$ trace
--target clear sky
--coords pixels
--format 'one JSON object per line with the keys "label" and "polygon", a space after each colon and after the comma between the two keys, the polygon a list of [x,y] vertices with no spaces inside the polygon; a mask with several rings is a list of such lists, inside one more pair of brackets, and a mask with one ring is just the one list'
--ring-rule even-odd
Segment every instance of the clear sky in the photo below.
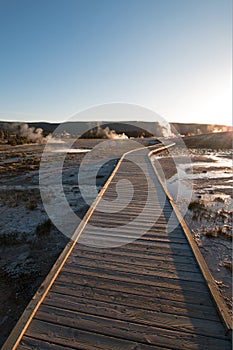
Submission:
{"label": "clear sky", "polygon": [[135,103],[152,109],[170,121],[231,124],[231,47],[232,33],[231,0],[0,0],[0,119],[32,121],[43,120],[58,122],[81,110],[97,104],[116,102]]}

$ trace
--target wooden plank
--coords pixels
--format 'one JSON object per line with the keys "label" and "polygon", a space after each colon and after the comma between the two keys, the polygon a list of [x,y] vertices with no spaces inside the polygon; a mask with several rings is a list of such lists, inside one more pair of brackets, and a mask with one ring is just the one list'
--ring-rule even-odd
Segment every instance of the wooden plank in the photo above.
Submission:
{"label": "wooden plank", "polygon": [[194,263],[193,264],[187,263],[187,259],[184,263],[183,259],[181,262],[177,259],[175,261],[173,257],[163,257],[163,260],[159,257],[156,259],[151,259],[146,257],[140,258],[138,256],[134,257],[129,257],[122,254],[122,255],[115,254],[111,254],[103,253],[99,251],[93,251],[78,249],[71,255],[69,260],[77,259],[78,262],[80,258],[86,258],[92,261],[92,260],[97,262],[100,261],[109,262],[109,263],[113,262],[151,268],[165,269],[171,271],[169,270],[174,270],[179,272],[184,271],[189,271],[195,273],[201,273],[198,265]]}
{"label": "wooden plank", "polygon": [[[156,212],[149,215],[148,215],[144,213],[142,214],[143,209],[137,212],[132,212],[130,213],[126,207],[125,209],[119,212],[121,216],[114,216],[114,213],[106,213],[104,217],[100,217],[102,216],[96,214],[95,218],[92,218],[92,220],[90,220],[89,225],[98,226],[110,224],[109,225],[113,224],[116,225],[125,224],[126,221],[131,222],[132,227],[136,228],[140,227],[145,228],[149,225],[149,230],[153,230],[151,229],[158,230],[160,226],[162,232],[162,229],[165,233],[167,230],[167,221],[169,220],[164,219],[160,219],[156,216]],[[110,218],[111,222],[106,221]],[[112,208],[112,210],[116,210],[118,209]]]}
{"label": "wooden plank", "polygon": [[[75,350],[78,348],[76,347],[70,347],[59,345],[53,342],[51,342],[51,338],[49,341],[45,341],[37,339],[36,339],[26,336],[25,335],[22,341],[17,348],[19,350]],[[56,341],[56,339],[52,340],[55,341]]]}
{"label": "wooden plank", "polygon": [[49,323],[47,327],[50,331],[50,324],[54,324],[68,327],[71,329],[76,329],[101,334],[112,337],[119,338],[148,345],[168,347],[175,349],[196,349],[198,344],[200,349],[222,349],[230,349],[230,342],[217,336],[215,337],[210,337],[178,331],[179,330],[173,331],[165,328],[155,327],[127,322],[101,317],[97,317],[93,315],[83,314],[42,305],[32,323],[33,325],[38,327],[38,334],[45,333],[39,326],[39,321]]}
{"label": "wooden plank", "polygon": [[213,304],[210,306],[203,304],[197,304],[190,302],[189,303],[177,300],[164,299],[155,295],[151,296],[145,295],[134,294],[134,291],[129,292],[121,291],[115,291],[109,290],[106,294],[106,290],[97,287],[94,289],[88,285],[76,284],[74,289],[68,285],[68,288],[61,284],[54,284],[46,298],[45,303],[55,295],[62,294],[66,300],[70,300],[70,297],[73,297],[77,300],[90,299],[93,301],[110,302],[113,304],[134,307],[140,307],[141,309],[174,314],[185,316],[190,316],[207,320],[219,321],[219,317],[216,311],[213,307]]}
{"label": "wooden plank", "polygon": [[[180,237],[172,239],[170,237],[163,235],[165,236],[159,235],[161,236],[153,235],[148,235],[148,232],[146,235],[140,236],[139,234],[135,234],[135,230],[130,233],[129,230],[125,231],[119,229],[117,232],[114,228],[114,232],[110,231],[106,232],[102,230],[101,229],[86,230],[84,235],[90,237],[96,238],[101,237],[105,237],[110,240],[119,240],[126,244],[130,241],[134,239],[136,243],[147,245],[152,243],[155,245],[158,243],[165,243],[169,244],[171,242],[179,244],[183,244],[187,245],[187,240],[186,242],[185,238]],[[106,230],[106,227],[104,227],[104,230]]]}
{"label": "wooden plank", "polygon": [[80,266],[77,268],[72,268],[72,271],[69,267],[65,266],[63,268],[63,273],[72,278],[76,278],[73,276],[86,276],[99,277],[103,278],[108,279],[117,283],[121,281],[124,282],[132,282],[135,284],[140,284],[149,286],[160,287],[174,290],[175,289],[184,292],[188,290],[195,292],[201,291],[208,294],[209,292],[207,286],[202,282],[197,282],[189,280],[180,280],[176,278],[157,276],[154,278],[147,275],[146,277],[143,275],[129,273],[120,271],[117,273],[113,271],[105,269],[99,269],[88,267],[84,267]]}
{"label": "wooden plank", "polygon": [[174,256],[174,254],[166,252],[166,254],[160,250],[156,250],[156,253],[136,251],[136,250],[132,251],[128,249],[126,251],[122,248],[102,248],[88,247],[82,244],[78,244],[74,247],[73,254],[78,255],[82,252],[87,252],[95,254],[102,254],[103,257],[108,256],[119,256],[128,257],[129,261],[132,259],[141,259],[146,261],[150,260],[151,264],[156,263],[159,261],[165,261],[163,260],[170,261],[176,263],[183,263],[189,265],[195,264],[197,263],[193,255],[189,256],[179,255]]}
{"label": "wooden plank", "polygon": [[[133,232],[131,233],[137,232],[139,231],[137,225],[135,228],[133,223],[129,220],[126,221],[121,223],[122,222],[103,223],[105,222],[90,222],[87,228],[89,230],[95,229],[97,230],[103,228],[107,229],[108,227],[110,231],[114,226],[116,231],[117,227],[121,232],[127,232],[125,233]],[[173,234],[167,232],[167,224],[165,225],[166,224],[163,225],[157,222],[156,224],[152,223],[151,224],[146,231],[146,227],[141,227],[140,232],[141,230],[140,235],[142,236],[148,233],[150,233],[163,232],[165,236],[166,234],[171,236]],[[127,227],[124,227],[125,223],[126,225],[127,223]],[[180,236],[183,237],[182,233]],[[129,223],[130,225],[129,227],[128,225]],[[175,236],[175,231],[174,234]]]}
{"label": "wooden plank", "polygon": [[[157,221],[156,222],[156,218],[150,217],[143,222],[137,215],[133,218],[131,218],[127,217],[122,214],[121,218],[117,219],[115,219],[111,215],[106,214],[105,219],[104,221],[102,218],[96,217],[96,219],[92,221],[90,221],[88,227],[90,227],[90,225],[95,228],[102,227],[109,227],[122,226],[127,225],[127,229],[131,230],[130,231],[134,230],[149,231],[153,229],[156,231],[160,228],[161,232],[163,230],[166,234],[167,228],[167,222],[162,223]],[[110,218],[110,222],[105,220],[109,220]],[[129,224],[131,225],[129,227],[128,224]]]}
{"label": "wooden plank", "polygon": [[[187,254],[185,255],[193,256],[192,250],[191,249],[188,245],[184,243],[170,242],[159,241],[151,242],[145,246],[143,241],[139,242],[137,240],[132,243],[125,244],[124,246],[119,247],[119,249],[131,249],[135,251],[136,250],[143,252],[144,251],[149,251],[153,253],[157,253],[158,250],[161,250],[173,252],[173,255],[177,254],[175,253],[181,251],[182,254]],[[88,238],[88,234],[83,234],[82,239],[83,242],[86,236]],[[98,234],[96,236],[98,239]],[[111,236],[109,236],[110,240]],[[106,236],[107,238],[107,233]]]}
{"label": "wooden plank", "polygon": [[[131,239],[133,238],[139,242],[147,242],[147,244],[150,244],[150,242],[156,243],[157,242],[161,242],[170,243],[171,241],[174,243],[182,243],[187,245],[187,241],[184,237],[174,234],[174,237],[167,236],[169,235],[165,233],[159,233],[148,232],[145,234],[141,236],[135,235],[135,233],[129,233],[120,229],[119,232],[115,230],[114,230],[113,234],[111,230],[109,230],[108,235],[108,237]],[[97,229],[89,230],[89,229],[85,231],[85,234],[92,235],[98,235],[102,233],[101,229],[95,228]]]}
{"label": "wooden plank", "polygon": [[132,274],[136,274],[139,276],[145,276],[146,280],[147,276],[152,277],[156,279],[158,277],[179,279],[180,280],[185,280],[197,282],[204,282],[203,276],[199,273],[201,272],[182,271],[182,273],[178,273],[178,271],[174,270],[160,269],[157,267],[152,268],[139,266],[136,266],[132,264],[117,263],[112,261],[111,262],[99,261],[91,259],[80,258],[74,257],[76,258],[70,257],[66,264],[67,268],[69,268],[72,272],[73,268],[77,269],[80,267],[83,269],[88,268],[92,268],[97,270],[110,271],[117,274],[123,272]]}
{"label": "wooden plank", "polygon": [[[122,212],[123,214],[126,209],[127,209],[127,214],[136,215],[137,213],[143,211],[141,210],[145,208],[145,203],[147,203],[147,208],[145,214],[145,218],[147,214],[148,218],[149,217],[155,214],[158,215],[162,215],[162,212],[163,207],[160,205],[157,207],[153,205],[154,202],[149,201],[148,198],[144,198],[146,199],[140,203],[139,199],[143,199],[141,197],[138,199],[135,199],[135,201],[132,200],[128,205],[122,208],[122,204],[111,203],[112,201],[112,197],[110,197],[108,203],[105,203],[105,204],[101,202],[101,206],[100,207],[97,211],[95,215],[103,213],[108,214],[109,204],[111,204],[111,208],[112,210],[117,212],[118,214]],[[163,216],[162,216],[160,220],[161,220],[165,223],[166,221]],[[125,198],[124,196],[124,201],[128,198]],[[158,216],[158,221],[160,217],[161,216]],[[107,202],[106,198],[104,198],[106,202]],[[128,199],[131,200],[130,196]],[[106,212],[104,211],[106,208]],[[152,198],[155,199],[156,201],[156,198]],[[137,206],[136,204],[137,201]],[[158,212],[159,209],[159,214]]]}
{"label": "wooden plank", "polygon": [[[123,217],[133,217],[137,216],[143,212],[143,217],[141,217],[142,222],[146,220],[147,219],[152,220],[155,216],[156,218],[157,222],[162,224],[166,224],[172,213],[172,211],[166,212],[162,212],[163,208],[159,206],[160,207],[155,207],[151,210],[146,207],[145,206],[146,203],[142,203],[139,207],[134,207],[131,201],[127,206],[127,202],[123,207],[123,204],[118,206],[114,205],[113,205],[112,201],[109,200],[105,205],[99,207],[98,211],[95,212],[95,214],[90,221],[97,219],[98,217],[103,219],[106,218],[106,215],[112,216],[114,219],[118,219]],[[109,213],[108,214],[109,206],[111,203],[111,212]],[[106,209],[106,212],[103,211]],[[177,224],[179,223],[176,220]]]}
{"label": "wooden plank", "polygon": [[[91,217],[93,218],[89,221],[89,224],[94,226],[94,227],[101,223],[102,225],[105,224],[123,224],[127,221],[133,221],[132,223],[132,227],[141,227],[146,228],[144,227],[150,226],[150,229],[154,228],[155,229],[158,227],[162,227],[166,233],[167,221],[165,218],[163,219],[157,217],[156,211],[154,212],[149,214],[144,212],[140,218],[139,215],[141,215],[142,211],[144,208],[142,206],[141,210],[130,212],[127,207],[118,212],[120,214],[118,215],[113,215],[116,213],[108,213],[107,211],[103,217],[99,214],[96,213],[95,217]],[[113,211],[117,210],[114,206],[110,209]],[[107,219],[109,219],[113,222],[108,222]]]}
{"label": "wooden plank", "polygon": [[[148,241],[146,237],[141,239],[139,233],[135,235],[135,230],[131,236],[128,232],[125,237],[124,234],[108,234],[108,232],[102,232],[91,234],[93,233],[85,233],[80,241],[82,244],[89,241],[94,243],[95,242],[100,242],[105,239],[105,242],[109,242],[108,245],[106,243],[106,247],[110,246],[110,247],[114,244],[121,247],[129,244],[133,244],[137,246],[136,247],[140,246],[149,250],[148,245],[152,251],[152,249],[156,250],[158,248],[167,248],[170,244],[171,240],[159,239],[149,239]],[[190,250],[187,248],[187,242],[177,241],[173,241],[171,248],[175,247],[175,248],[186,252]]]}
{"label": "wooden plank", "polygon": [[[170,300],[176,300],[181,301],[185,303],[192,303],[200,305],[204,304],[213,307],[213,303],[208,293],[200,291],[195,291],[195,293],[191,290],[185,290],[184,292],[182,288],[168,288],[161,286],[154,286],[134,283],[132,280],[131,282],[125,281],[117,281],[117,283],[113,283],[111,279],[100,277],[89,276],[84,274],[82,276],[80,273],[80,279],[74,279],[74,276],[71,274],[64,273],[58,277],[56,283],[65,287],[67,291],[71,289],[75,289],[77,285],[85,285],[91,288],[101,288],[106,290],[130,293],[132,292],[137,295],[148,296]],[[65,294],[65,288],[63,293]]]}
{"label": "wooden plank", "polygon": [[30,336],[40,340],[43,340],[48,342],[52,339],[56,339],[56,344],[62,345],[68,349],[74,347],[75,349],[94,350],[133,350],[138,348],[140,350],[168,350],[169,348],[165,345],[163,347],[139,343],[140,342],[129,341],[120,337],[107,336],[100,333],[102,332],[96,333],[89,331],[77,329],[66,325],[55,324],[41,321],[34,318],[30,326]]}
{"label": "wooden plank", "polygon": [[[133,243],[131,243],[120,247],[114,248],[112,249],[117,249],[117,252],[121,252],[125,254],[125,255],[129,254],[129,256],[140,256],[138,257],[148,256],[148,257],[160,255],[166,256],[167,255],[174,257],[175,256],[180,256],[186,258],[192,258],[193,256],[192,250],[188,248],[186,249],[182,249],[176,245],[175,247],[173,243],[172,247],[168,244],[158,244],[155,250],[155,247],[150,247],[150,245],[147,246],[149,247],[143,247],[139,244]],[[82,238],[82,243],[84,246],[85,240],[84,235]],[[108,250],[108,246],[107,248],[102,248],[107,250]],[[91,241],[89,241],[90,244],[92,242]],[[94,240],[92,241],[94,243]],[[87,241],[88,242],[88,238]]]}
{"label": "wooden plank", "polygon": [[92,300],[83,298],[78,300],[76,297],[66,297],[60,294],[54,294],[51,296],[46,298],[40,310],[50,312],[50,310],[43,307],[47,305],[54,308],[72,311],[80,313],[92,315],[129,322],[151,326],[160,327],[177,331],[178,328],[180,332],[185,332],[210,336],[219,337],[225,339],[225,332],[223,327],[219,321],[196,318],[191,314],[187,316],[182,316],[175,313],[169,313],[147,310],[140,308],[140,304],[135,307],[118,305],[108,302]]}

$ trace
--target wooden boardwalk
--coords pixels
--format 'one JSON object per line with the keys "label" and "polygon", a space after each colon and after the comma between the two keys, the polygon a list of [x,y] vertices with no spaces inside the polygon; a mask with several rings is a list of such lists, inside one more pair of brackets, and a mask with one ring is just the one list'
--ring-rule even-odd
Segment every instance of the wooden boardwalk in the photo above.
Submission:
{"label": "wooden boardwalk", "polygon": [[[149,151],[144,149],[131,153],[130,158],[123,158],[115,172],[106,185],[95,205],[87,214],[85,219],[76,233],[75,242],[69,244],[23,315],[5,344],[4,350],[16,349],[21,350],[37,349],[50,350],[76,349],[97,350],[201,349],[220,350],[231,349],[229,318],[210,274],[187,228],[180,218],[174,215],[173,206],[154,170],[148,155]],[[128,181],[121,182],[121,189],[129,201],[125,208],[121,209],[121,202],[117,201],[116,184],[123,179],[127,179],[133,184],[134,190],[132,195]],[[167,227],[168,220],[170,226],[175,225],[171,233]],[[141,169],[133,162],[141,163]],[[103,213],[104,208],[110,212]],[[113,201],[110,205],[105,201]]]}

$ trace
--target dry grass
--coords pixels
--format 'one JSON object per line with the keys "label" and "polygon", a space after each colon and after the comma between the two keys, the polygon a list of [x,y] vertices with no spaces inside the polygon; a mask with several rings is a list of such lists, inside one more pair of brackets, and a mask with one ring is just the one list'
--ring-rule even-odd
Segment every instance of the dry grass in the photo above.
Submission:
{"label": "dry grass", "polygon": [[2,190],[0,193],[0,201],[2,205],[5,205],[11,208],[13,208],[17,207],[22,204],[25,205],[26,208],[30,210],[34,210],[41,201],[41,199],[39,189],[35,189],[29,190],[25,189],[19,190],[15,190],[11,189],[13,190]]}
{"label": "dry grass", "polygon": [[220,197],[216,197],[214,200],[215,202],[224,203],[224,199]]}
{"label": "dry grass", "polygon": [[223,265],[224,267],[232,272],[232,262],[224,262]]}
{"label": "dry grass", "polygon": [[207,237],[212,238],[217,238],[218,236],[218,232],[217,231],[213,229],[214,230],[210,229],[206,231],[205,234]]}

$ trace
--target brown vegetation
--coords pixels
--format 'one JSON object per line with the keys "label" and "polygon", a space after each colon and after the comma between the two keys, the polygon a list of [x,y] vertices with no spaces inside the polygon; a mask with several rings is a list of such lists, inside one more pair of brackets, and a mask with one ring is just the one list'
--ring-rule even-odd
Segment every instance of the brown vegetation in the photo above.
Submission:
{"label": "brown vegetation", "polygon": [[184,137],[183,140],[188,148],[200,148],[221,149],[231,149],[232,147],[233,136],[232,132],[218,132],[220,133],[215,133],[203,134],[194,136]]}

